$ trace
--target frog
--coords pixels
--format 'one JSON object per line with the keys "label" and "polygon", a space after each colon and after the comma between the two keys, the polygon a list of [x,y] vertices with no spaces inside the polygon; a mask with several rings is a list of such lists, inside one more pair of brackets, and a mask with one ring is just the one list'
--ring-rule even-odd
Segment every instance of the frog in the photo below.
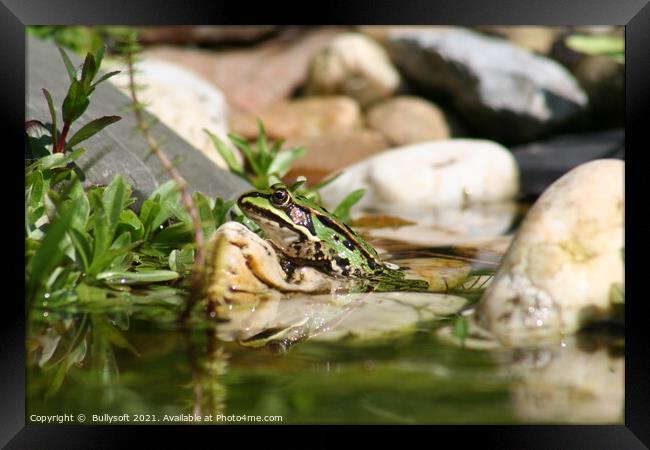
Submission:
{"label": "frog", "polygon": [[362,290],[387,291],[425,291],[429,286],[428,281],[406,278],[404,268],[381,259],[376,249],[363,239],[361,235],[334,214],[307,197],[291,190],[284,183],[275,183],[267,189],[256,190],[245,193],[238,198],[237,204],[242,213],[256,224],[279,253],[280,263],[288,278],[300,267],[311,267],[333,278],[353,280]]}

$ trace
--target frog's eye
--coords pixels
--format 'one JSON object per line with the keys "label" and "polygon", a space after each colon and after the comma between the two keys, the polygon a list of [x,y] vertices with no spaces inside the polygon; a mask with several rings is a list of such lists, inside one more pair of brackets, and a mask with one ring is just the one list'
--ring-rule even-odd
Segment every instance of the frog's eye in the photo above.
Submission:
{"label": "frog's eye", "polygon": [[275,190],[271,196],[271,200],[274,205],[278,206],[282,206],[287,204],[289,199],[289,194],[287,190],[285,189],[277,189],[279,190]]}

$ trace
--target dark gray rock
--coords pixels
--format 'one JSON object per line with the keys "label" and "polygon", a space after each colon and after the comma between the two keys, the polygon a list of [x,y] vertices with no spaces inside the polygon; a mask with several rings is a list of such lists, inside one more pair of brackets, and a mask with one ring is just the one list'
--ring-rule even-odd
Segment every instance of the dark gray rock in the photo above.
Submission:
{"label": "dark gray rock", "polygon": [[547,58],[534,54],[503,39],[485,36],[465,29],[439,30],[409,30],[399,29],[390,33],[387,44],[390,56],[407,77],[431,93],[444,95],[467,123],[472,126],[485,137],[508,143],[518,143],[536,139],[565,125],[580,116],[587,106],[587,96],[573,77],[563,66]]}
{"label": "dark gray rock", "polygon": [[588,95],[591,116],[590,121],[593,127],[603,129],[623,126],[625,113],[625,64],[623,60],[618,60],[611,55],[600,55],[584,53],[570,48],[567,44],[568,35],[556,42],[553,46],[551,56],[570,70]]}
{"label": "dark gray rock", "polygon": [[512,148],[516,160],[519,166],[521,177],[520,190],[525,194],[533,196],[540,195],[552,183],[574,167],[591,160],[605,158],[611,158],[624,159],[625,134],[623,129],[601,132],[559,136],[554,138],[543,141]]}
{"label": "dark gray rock", "polygon": [[[123,118],[81,144],[88,151],[77,161],[87,177],[87,184],[108,184],[119,173],[132,185],[139,204],[159,185],[167,181],[169,177],[156,157],[149,154],[149,150],[141,134],[137,132],[133,113],[126,109],[130,103],[129,99],[108,81],[98,86],[92,95],[89,107],[71,130],[72,134],[81,126],[93,119],[107,115],[119,115]],[[177,169],[186,180],[192,191],[198,190],[210,196],[219,196],[229,199],[251,188],[245,181],[220,168],[162,123],[156,122],[150,130],[171,160],[178,161]],[[27,44],[27,85],[26,120],[39,120],[44,123],[51,122],[47,104],[41,90],[45,88],[51,92],[60,123],[60,106],[66,94],[69,82],[65,67],[57,48],[53,45],[30,37]],[[70,57],[75,65],[81,65],[81,58],[68,51]],[[147,121],[153,117],[147,114]]]}

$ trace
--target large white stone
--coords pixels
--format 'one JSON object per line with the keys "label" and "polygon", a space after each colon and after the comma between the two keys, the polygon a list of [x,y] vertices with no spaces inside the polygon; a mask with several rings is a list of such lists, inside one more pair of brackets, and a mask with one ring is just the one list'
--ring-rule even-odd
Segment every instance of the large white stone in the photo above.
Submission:
{"label": "large white stone", "polygon": [[308,94],[324,95],[341,94],[355,98],[362,106],[366,106],[374,102],[391,96],[399,86],[400,78],[398,73],[391,63],[386,53],[382,47],[370,38],[360,33],[346,33],[334,39],[316,54],[311,62],[306,90]]}
{"label": "large white stone", "polygon": [[486,140],[464,139],[451,139],[425,142],[389,150],[344,169],[342,175],[332,183],[321,190],[324,202],[329,206],[335,206],[347,195],[355,189],[363,188],[367,190],[361,201],[352,210],[359,211],[365,208],[380,211],[390,210],[396,206],[414,206],[422,208],[437,207],[444,208],[499,201],[513,198],[517,194],[519,185],[517,165],[510,152],[499,144]]}
{"label": "large white stone", "polygon": [[592,319],[610,313],[610,291],[612,283],[622,283],[624,269],[622,252],[624,245],[624,162],[620,160],[604,159],[582,164],[563,176],[549,187],[528,212],[490,287],[486,291],[478,306],[477,315],[480,324],[491,332],[503,343],[514,344],[545,338],[552,338],[575,331]]}
{"label": "large white stone", "polygon": [[[207,129],[218,136],[229,146],[227,122],[228,110],[225,98],[221,91],[208,82],[187,69],[175,64],[153,59],[145,59],[136,64],[136,84],[144,86],[142,90],[138,91],[139,100],[145,104],[148,111],[156,116],[166,125],[203,153],[220,167],[227,168],[226,164],[214,147],[209,137],[203,130]],[[122,67],[122,72],[110,80],[130,97],[128,83],[128,71]]]}

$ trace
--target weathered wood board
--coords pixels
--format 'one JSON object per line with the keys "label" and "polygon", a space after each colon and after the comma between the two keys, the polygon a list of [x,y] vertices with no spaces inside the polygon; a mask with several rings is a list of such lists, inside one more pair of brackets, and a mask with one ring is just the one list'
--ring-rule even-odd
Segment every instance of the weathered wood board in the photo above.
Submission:
{"label": "weathered wood board", "polygon": [[[117,174],[121,174],[132,185],[139,204],[158,186],[169,179],[160,162],[149,150],[142,136],[137,130],[132,111],[127,109],[130,103],[128,98],[108,81],[100,84],[92,95],[90,105],[71,132],[93,119],[107,115],[120,115],[122,119],[106,128],[82,144],[88,151],[79,159],[79,165],[85,172],[89,184],[108,184]],[[177,168],[193,191],[198,190],[210,196],[219,196],[229,199],[251,188],[245,181],[220,168],[165,125],[158,121],[152,127],[152,133],[163,146],[165,153],[174,161],[178,161]],[[65,67],[57,48],[52,44],[30,37],[27,41],[27,67],[26,120],[39,120],[44,123],[51,122],[47,104],[41,89],[46,88],[52,95],[60,123],[60,106],[67,92],[69,81]],[[80,65],[83,61],[69,50],[70,57],[75,65]],[[147,121],[153,117],[147,113]]]}

